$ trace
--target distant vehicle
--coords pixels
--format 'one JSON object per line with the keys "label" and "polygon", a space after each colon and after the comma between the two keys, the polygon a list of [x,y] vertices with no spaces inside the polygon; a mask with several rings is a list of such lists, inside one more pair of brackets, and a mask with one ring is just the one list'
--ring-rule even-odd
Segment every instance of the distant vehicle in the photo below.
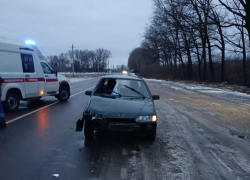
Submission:
{"label": "distant vehicle", "polygon": [[122,74],[127,75],[128,73],[125,69],[124,71],[123,69]]}
{"label": "distant vehicle", "polygon": [[101,78],[97,84],[93,91],[86,91],[85,95],[91,96],[88,104],[85,109],[83,116],[84,124],[84,131],[86,139],[90,139],[94,137],[93,136],[94,130],[133,131],[140,131],[146,135],[147,135],[150,140],[155,140],[156,132],[157,121],[157,117],[155,108],[153,100],[158,100],[160,96],[156,95],[151,95],[150,91],[145,81],[141,78],[119,75],[109,75]]}
{"label": "distant vehicle", "polygon": [[12,111],[18,109],[21,100],[26,100],[39,99],[43,96],[47,95],[56,97],[61,101],[67,101],[70,96],[70,87],[67,78],[59,74],[50,67],[45,60],[43,56],[39,50],[34,44],[35,43],[29,41],[28,43],[32,45],[24,44],[17,44],[10,42],[0,42],[0,75],[2,78],[2,96],[1,100],[3,103],[7,111]]}

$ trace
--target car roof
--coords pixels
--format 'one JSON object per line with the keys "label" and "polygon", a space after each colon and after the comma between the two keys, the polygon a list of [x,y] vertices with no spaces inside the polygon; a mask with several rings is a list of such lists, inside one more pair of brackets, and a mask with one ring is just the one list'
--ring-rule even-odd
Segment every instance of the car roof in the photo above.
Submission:
{"label": "car roof", "polygon": [[119,79],[134,80],[138,80],[143,81],[143,79],[135,76],[121,75],[106,75],[108,76],[103,76],[102,79],[108,79],[106,78],[111,79]]}
{"label": "car roof", "polygon": [[0,43],[3,44],[11,45],[24,47],[29,48],[31,48],[31,46],[24,43],[24,42],[12,40],[3,38],[0,38]]}

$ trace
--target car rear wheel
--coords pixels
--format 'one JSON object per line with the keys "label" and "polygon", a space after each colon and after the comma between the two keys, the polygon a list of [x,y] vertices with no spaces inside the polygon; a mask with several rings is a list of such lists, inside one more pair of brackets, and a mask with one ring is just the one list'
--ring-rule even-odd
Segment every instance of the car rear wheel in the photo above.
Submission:
{"label": "car rear wheel", "polygon": [[56,96],[59,101],[67,101],[70,97],[70,91],[68,87],[64,86],[62,87],[61,87],[59,91],[59,95]]}
{"label": "car rear wheel", "polygon": [[93,139],[94,129],[93,122],[89,120],[91,119],[85,119],[84,124],[84,131],[85,139],[88,140],[92,140]]}
{"label": "car rear wheel", "polygon": [[20,104],[20,99],[19,95],[15,92],[13,91],[11,91],[7,93],[6,99],[4,103],[4,105],[6,109],[6,111],[14,111],[18,109]]}

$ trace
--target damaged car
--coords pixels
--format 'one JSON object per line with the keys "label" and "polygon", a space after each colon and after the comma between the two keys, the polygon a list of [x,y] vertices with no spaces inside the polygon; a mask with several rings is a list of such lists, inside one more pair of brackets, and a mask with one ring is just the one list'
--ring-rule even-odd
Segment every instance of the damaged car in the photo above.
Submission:
{"label": "damaged car", "polygon": [[93,91],[86,91],[84,95],[90,96],[90,100],[84,110],[82,119],[79,119],[77,123],[76,131],[82,131],[84,125],[84,133],[86,139],[92,139],[94,134],[94,130],[109,131],[139,131],[145,135],[151,140],[155,140],[156,134],[157,120],[157,116],[155,108],[154,101],[159,99],[159,95],[151,95],[150,91],[146,83],[143,79],[136,77],[120,75],[113,75],[109,76],[105,76],[100,79]]}

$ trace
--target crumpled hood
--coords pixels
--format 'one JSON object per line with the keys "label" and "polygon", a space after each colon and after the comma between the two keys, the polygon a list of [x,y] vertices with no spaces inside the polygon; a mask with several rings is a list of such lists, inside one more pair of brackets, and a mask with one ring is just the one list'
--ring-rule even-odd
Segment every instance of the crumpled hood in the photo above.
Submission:
{"label": "crumpled hood", "polygon": [[105,116],[107,118],[123,118],[134,119],[140,116],[147,115],[151,115],[155,114],[155,110],[153,101],[150,99],[144,99],[146,100],[140,99],[127,99],[119,98],[115,99],[99,97],[100,96],[92,96],[91,100],[90,101],[89,107],[91,114],[95,115],[96,114]]}

